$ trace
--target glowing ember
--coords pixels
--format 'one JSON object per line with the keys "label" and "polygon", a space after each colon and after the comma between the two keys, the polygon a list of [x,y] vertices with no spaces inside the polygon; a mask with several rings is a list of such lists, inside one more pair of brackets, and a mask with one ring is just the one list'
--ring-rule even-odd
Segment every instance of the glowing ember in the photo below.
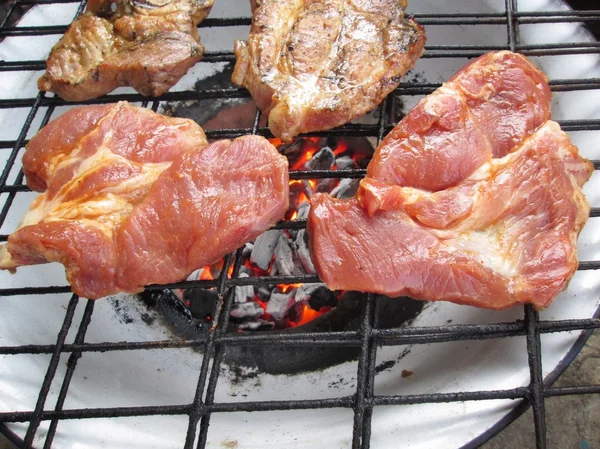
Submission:
{"label": "glowing ember", "polygon": [[[258,330],[268,328],[267,324],[276,329],[301,326],[330,311],[344,292],[331,293],[323,284],[295,284],[287,284],[235,287],[236,314],[234,320],[244,330]],[[244,249],[240,277],[261,277],[315,274],[308,247],[308,242],[305,230],[286,229],[269,231]],[[374,150],[365,138],[330,138],[308,137],[296,139],[292,144],[283,144],[278,138],[270,139],[280,152],[288,157],[290,167],[292,171],[352,169],[365,168]],[[341,198],[354,195],[352,179],[328,178],[324,179],[290,179],[290,207],[285,216],[285,221],[305,219],[310,207],[310,198],[314,192],[328,192]],[[197,278],[203,280],[215,280],[223,268],[223,261],[200,269]],[[255,302],[265,313],[257,315],[256,308],[238,306],[249,302]],[[228,277],[232,276],[233,266],[229,266]],[[252,316],[243,314],[246,309],[252,311]]]}

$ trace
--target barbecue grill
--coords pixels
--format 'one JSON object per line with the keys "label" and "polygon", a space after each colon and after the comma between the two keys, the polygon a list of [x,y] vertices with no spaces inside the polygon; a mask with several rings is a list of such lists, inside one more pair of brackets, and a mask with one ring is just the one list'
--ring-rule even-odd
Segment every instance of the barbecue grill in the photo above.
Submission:
{"label": "barbecue grill", "polygon": [[[500,400],[514,400],[493,413],[479,431],[459,441],[467,447],[477,447],[532,406],[536,448],[546,448],[545,398],[566,395],[600,394],[600,385],[551,387],[600,322],[596,317],[600,300],[598,283],[600,232],[596,228],[584,255],[597,255],[581,262],[573,296],[583,296],[588,303],[582,315],[564,313],[569,307],[559,305],[542,314],[528,306],[490,315],[470,321],[470,308],[435,304],[428,307],[436,320],[388,329],[380,328],[378,316],[383,302],[368,294],[361,300],[359,326],[356,330],[227,333],[236,286],[319,283],[317,275],[240,277],[243,248],[225,257],[221,274],[214,280],[197,280],[147,287],[149,292],[193,288],[213,288],[219,295],[211,314],[213,329],[190,338],[173,335],[161,319],[126,297],[96,302],[72,295],[60,267],[46,266],[32,270],[26,269],[0,288],[0,363],[18,359],[24,362],[10,364],[12,372],[0,370],[0,386],[5,378],[30,384],[21,401],[18,393],[0,391],[0,429],[20,447],[65,447],[71,435],[82,435],[78,422],[105,429],[107,447],[120,447],[121,438],[111,432],[112,422],[123,423],[131,432],[129,443],[139,437],[135,426],[162,417],[177,417],[176,426],[160,430],[170,436],[151,442],[156,447],[252,447],[244,444],[268,430],[251,425],[267,425],[275,413],[290,414],[297,427],[283,429],[292,434],[293,447],[320,447],[330,429],[318,429],[318,423],[306,424],[307,410],[334,414],[347,432],[333,447],[397,447],[385,434],[386,425],[377,422],[379,409],[397,411],[421,404],[483,404]],[[536,62],[552,56],[592,57],[597,69],[600,44],[587,36],[576,24],[599,25],[600,10],[576,11],[563,8],[524,10],[517,0],[506,0],[498,12],[478,12],[476,1],[472,10],[441,13],[415,13],[416,20],[428,29],[451,33],[467,33],[470,26],[482,27],[496,44],[442,45],[431,39],[421,62],[375,112],[373,122],[352,123],[314,136],[362,136],[380,141],[394,125],[400,98],[407,111],[420,97],[433,91],[468,59],[492,50],[509,49],[530,56]],[[453,342],[466,342],[465,348],[493,341],[516,341],[520,336],[527,344],[509,344],[510,357],[526,359],[527,381],[514,387],[501,388],[491,380],[472,388],[425,390],[410,386],[395,392],[377,386],[376,376],[386,371],[410,381],[412,371],[400,369],[403,352],[409,347],[432,348]],[[327,395],[319,385],[321,374],[297,373],[315,392],[307,397],[290,389],[294,378],[271,378],[278,397],[257,398],[252,392],[234,388],[236,379],[246,387],[258,374],[241,368],[237,378],[228,377],[224,362],[229,349],[258,346],[278,349],[278,354],[293,353],[302,347],[355,348],[359,357],[349,365],[354,371],[329,383],[342,386],[340,395]],[[202,61],[170,92],[158,99],[148,99],[123,88],[104,98],[76,104],[104,103],[125,100],[159,111],[167,104],[250,97],[246,90],[233,87],[205,88],[194,80],[214,73],[215,64],[233,62],[232,39],[245,37],[250,20],[246,0],[234,4],[217,0],[213,13],[200,25],[202,41],[219,43],[208,49]],[[35,132],[71,104],[52,95],[25,90],[1,93],[0,110],[9,111],[4,123],[14,123],[12,135],[0,137],[0,153],[5,163],[0,179],[0,241],[5,242],[31,197],[18,163],[25,143]],[[62,14],[80,15],[86,4],[67,0],[17,0],[10,4],[0,26],[0,38],[18,37],[29,42],[56,41],[66,29]],[[156,377],[163,383],[147,401],[126,390],[120,394],[133,396],[127,406],[108,405],[100,399],[92,404],[84,397],[76,397],[85,407],[69,407],[70,395],[80,396],[84,390],[70,388],[86,360],[93,360],[106,371],[87,385],[92,396],[102,396],[115,383],[128,384],[124,376],[140,375],[140,384],[153,377],[143,370],[165,370],[173,366],[194,374],[194,379]],[[32,54],[0,61],[2,77],[16,83],[37,78],[45,66],[32,43]],[[599,174],[600,103],[597,99],[595,116],[558,120],[571,137],[580,132],[595,134],[594,178]],[[593,76],[551,78],[552,91],[566,104],[560,93],[600,94],[600,77]],[[573,25],[583,40],[533,44],[521,37],[536,27]],[[232,138],[249,133],[272,137],[256,111],[249,127],[207,130],[208,138]],[[366,174],[363,169],[291,171],[290,179],[359,178]],[[49,22],[23,26],[16,24],[22,11],[32,6],[48,9],[42,14]],[[174,404],[167,399],[180,382],[186,382],[185,401]],[[542,366],[542,352],[549,344],[556,355],[552,367]],[[302,229],[306,224],[303,219],[277,223],[276,229]],[[257,412],[266,418],[244,426],[242,412]],[[443,65],[445,71],[435,80],[418,75]],[[592,219],[600,216],[600,197],[590,197]],[[138,363],[152,358],[152,362],[136,370],[121,364],[129,359]],[[445,312],[466,313],[464,321],[447,322]],[[222,426],[229,437],[216,440],[210,434]],[[78,440],[79,447],[98,447],[98,440]],[[17,334],[7,335],[7,323],[19,321]],[[568,335],[565,339],[546,343],[545,334]],[[229,386],[228,401],[219,393],[224,377]],[[42,366],[42,379],[35,379],[29,367]],[[394,352],[394,362],[385,359],[386,350]],[[426,10],[414,0],[411,11]],[[104,329],[94,329],[94,322],[102,322]],[[39,307],[48,312],[35,313]]]}

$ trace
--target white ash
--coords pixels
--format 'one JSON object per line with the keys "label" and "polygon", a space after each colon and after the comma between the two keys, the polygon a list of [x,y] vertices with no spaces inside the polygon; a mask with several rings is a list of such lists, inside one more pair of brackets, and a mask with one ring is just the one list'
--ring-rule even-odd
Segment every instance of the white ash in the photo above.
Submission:
{"label": "white ash", "polygon": [[354,168],[354,160],[349,156],[341,156],[336,159],[335,163],[338,169],[342,170],[346,169],[350,169]]}
{"label": "white ash", "polygon": [[296,290],[295,294],[295,298],[296,302],[308,302],[313,292],[319,289],[319,288],[326,287],[326,285],[322,283],[317,283],[315,284],[303,284]]}
{"label": "white ash", "polygon": [[250,261],[261,269],[266,270],[268,269],[272,259],[274,249],[276,246],[282,231],[280,230],[268,230],[262,234],[254,241],[254,245],[250,257]]}
{"label": "white ash", "polygon": [[267,304],[266,313],[270,314],[273,318],[277,320],[281,320],[296,303],[295,298],[295,288],[285,293],[279,292],[274,290]]}
{"label": "white ash", "polygon": [[269,330],[274,328],[275,323],[260,319],[257,320],[249,321],[240,324],[238,327],[239,330]]}
{"label": "white ash", "polygon": [[300,229],[297,234],[294,243],[294,248],[300,262],[304,270],[308,274],[316,274],[316,270],[312,261],[310,254],[308,243],[308,237],[307,233],[305,229]]}
{"label": "white ash", "polygon": [[307,219],[308,217],[311,205],[308,201],[304,201],[298,205],[297,210],[297,219],[302,220]]}
{"label": "white ash", "polygon": [[335,155],[332,150],[332,149],[326,146],[314,154],[312,158],[304,164],[306,169],[311,170],[327,170],[331,169],[335,161]]}
{"label": "white ash", "polygon": [[353,179],[345,178],[340,180],[340,182],[331,192],[331,196],[342,199],[351,197],[355,195],[357,190],[360,183],[360,179]]}
{"label": "white ash", "polygon": [[302,183],[303,190],[305,194],[308,198],[311,198],[313,193],[313,189],[308,180],[304,179],[300,182]]}
{"label": "white ash", "polygon": [[288,276],[295,274],[296,265],[294,262],[293,252],[288,238],[283,232],[280,236],[274,251],[275,259],[275,265],[276,265],[278,274]]}
{"label": "white ash", "polygon": [[264,302],[268,301],[271,295],[271,293],[274,287],[273,285],[267,285],[269,286],[262,285],[264,286],[260,286],[256,291],[256,294],[260,300]]}
{"label": "white ash", "polygon": [[257,303],[253,301],[249,301],[249,302],[233,304],[230,312],[230,316],[238,319],[251,318],[256,318],[264,315],[264,311],[262,307]]}
{"label": "white ash", "polygon": [[[244,303],[250,298],[254,298],[254,287],[251,285],[246,285],[242,286],[235,286],[235,297],[234,301],[237,303]],[[246,278],[250,275],[244,272],[239,273],[239,278]]]}
{"label": "white ash", "polygon": [[331,192],[334,188],[337,181],[337,179],[333,178],[326,178],[322,179],[319,179],[316,186],[314,190],[314,192],[323,193],[327,193]]}

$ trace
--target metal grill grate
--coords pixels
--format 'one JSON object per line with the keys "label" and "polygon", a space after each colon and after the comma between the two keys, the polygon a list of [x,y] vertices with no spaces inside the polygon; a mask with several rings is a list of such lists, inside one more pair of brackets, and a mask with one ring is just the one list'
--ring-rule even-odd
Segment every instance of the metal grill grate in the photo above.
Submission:
{"label": "metal grill grate", "polygon": [[[370,295],[363,304],[360,329],[355,331],[279,334],[266,333],[233,335],[225,333],[234,296],[232,286],[248,285],[307,283],[318,282],[317,276],[239,277],[242,255],[241,249],[226,257],[221,276],[213,281],[188,281],[148,288],[153,289],[198,287],[204,288],[215,287],[220,295],[213,316],[217,328],[205,338],[190,340],[85,343],[86,331],[93,317],[94,301],[71,297],[56,341],[40,345],[0,346],[0,355],[29,354],[50,354],[50,361],[34,409],[29,411],[0,411],[0,423],[29,422],[23,446],[31,448],[41,421],[51,421],[43,445],[44,449],[51,447],[60,420],[160,415],[187,415],[189,420],[185,442],[185,449],[205,448],[211,414],[238,411],[262,411],[327,408],[351,408],[354,413],[352,448],[369,448],[373,408],[378,406],[500,399],[524,399],[521,411],[533,406],[537,449],[546,447],[544,398],[565,395],[600,394],[600,385],[558,388],[550,387],[554,379],[542,379],[540,334],[573,330],[590,330],[600,327],[600,320],[593,319],[541,321],[531,305],[524,308],[525,320],[498,324],[464,325],[378,329],[375,320],[378,304]],[[433,343],[464,340],[496,339],[518,335],[526,335],[531,380],[529,386],[503,390],[383,396],[373,394],[377,346]],[[263,344],[291,347],[315,345],[336,347],[351,346],[360,348],[355,395],[331,399],[215,403],[215,391],[225,348],[234,345],[259,345]],[[72,376],[82,355],[90,352],[134,351],[190,347],[201,348],[204,354],[194,397],[186,404],[130,407],[63,409]],[[466,46],[432,45],[427,47],[424,58],[474,57],[489,51],[507,48],[531,56],[600,53],[600,42],[541,45],[520,45],[519,26],[525,24],[573,22],[600,24],[600,10],[535,13],[518,11],[517,0],[506,0],[506,12],[497,14],[416,14],[416,19],[423,25],[458,25],[481,24],[506,25],[507,46]],[[0,214],[1,225],[19,193],[29,191],[20,172],[13,184],[6,183],[19,151],[27,142],[26,137],[35,117],[46,107],[41,126],[49,121],[57,107],[68,103],[40,92],[35,98],[0,99],[0,109],[29,108],[27,119],[16,140],[0,140],[0,149],[11,151],[0,177],[0,192],[6,196]],[[372,125],[349,125],[313,135],[343,135],[376,137],[379,141],[395,125],[388,120],[392,97],[428,94],[437,88],[438,84],[413,82],[403,84],[379,107],[379,122]],[[138,102],[157,111],[160,101],[173,101],[249,97],[245,89],[229,88],[168,93],[156,100],[149,100],[136,94],[118,94],[78,104],[104,103],[124,100]],[[63,34],[65,26],[14,27],[13,20],[19,8],[36,4],[75,3],[69,0],[17,0],[10,5],[0,26],[0,37]],[[552,80],[551,87],[554,92],[581,90],[600,91],[600,78]],[[38,295],[71,292],[68,286],[0,288],[0,298],[15,295]],[[364,170],[291,171],[290,179],[345,177],[363,177]],[[271,136],[267,128],[259,126],[260,114],[257,110],[252,129],[221,129],[206,132],[209,138],[235,137],[250,133]],[[62,354],[70,354],[56,405],[52,409],[46,400]],[[0,71],[39,71],[45,68],[45,61],[0,61]],[[588,120],[565,120],[560,123],[565,131],[600,130],[600,119]],[[209,18],[202,23],[202,28],[249,25],[249,18]],[[85,309],[74,342],[66,344],[66,336],[73,323],[77,304],[85,300]],[[203,62],[234,61],[234,55],[230,52],[207,52]],[[579,270],[599,270],[600,260],[581,261]],[[281,222],[276,228],[299,229],[305,226],[305,221]],[[600,217],[600,208],[592,208],[591,216]],[[594,168],[600,170],[600,160],[594,160]],[[226,275],[230,267],[234,267],[231,278]],[[0,235],[0,241],[6,241],[8,235]],[[83,12],[84,1],[76,13]],[[482,443],[483,436],[472,444]]]}

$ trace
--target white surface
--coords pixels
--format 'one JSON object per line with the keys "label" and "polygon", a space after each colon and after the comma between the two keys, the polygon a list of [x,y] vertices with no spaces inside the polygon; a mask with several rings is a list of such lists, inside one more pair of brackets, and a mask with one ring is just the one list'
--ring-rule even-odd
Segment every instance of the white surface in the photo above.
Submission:
{"label": "white surface", "polygon": [[[377,362],[396,361],[395,366],[376,375],[375,394],[408,394],[512,388],[529,384],[525,337],[516,337],[498,340],[458,342],[407,347],[387,347],[379,350]],[[202,354],[186,349],[84,353],[74,374],[64,408],[185,404],[192,401]],[[374,408],[372,449],[459,447],[492,426],[515,405],[515,401],[503,400]],[[278,412],[213,414],[208,437],[209,447],[264,448],[267,441],[272,448],[350,448],[353,416],[349,409]],[[187,425],[187,416],[154,417],[60,421],[53,447],[61,449],[114,448],[182,448]],[[224,366],[214,399],[218,402],[342,397],[355,393],[357,362],[350,362],[319,372],[293,376],[259,375],[252,379],[235,382],[231,371]],[[53,295],[0,298],[0,346],[55,342],[70,295]],[[147,325],[140,317],[147,311],[137,303],[122,297],[97,301],[85,342],[140,341],[174,338],[159,324]],[[0,356],[0,411],[33,410],[50,355]],[[600,276],[594,271],[577,272],[566,291],[541,315],[544,320],[592,317],[600,302]],[[522,308],[496,312],[439,302],[426,308],[413,325],[422,326],[447,324],[504,322],[522,318]],[[427,29],[429,44],[506,45],[505,26],[472,26],[431,26]],[[600,67],[597,54],[532,58],[552,79],[600,77]],[[553,119],[600,118],[599,92],[582,91],[554,95]],[[16,275],[0,272],[0,281],[4,287],[66,285],[64,271],[59,264],[22,268]],[[576,24],[556,24],[522,27],[522,43],[585,41],[590,37]],[[46,38],[6,38],[0,45],[0,60],[43,59],[59,35]],[[482,12],[503,11],[504,1],[458,1],[414,0],[408,12]],[[544,335],[543,353],[544,375],[551,373],[578,337],[579,332]],[[2,72],[2,98],[24,98],[37,96],[36,80],[40,73]],[[20,26],[69,23],[74,12],[73,5],[38,6],[21,21]],[[465,63],[466,59],[421,59],[415,70],[430,82],[440,82],[448,78]],[[580,237],[580,260],[600,260],[600,218],[590,219]],[[223,30],[201,29],[201,34],[208,51],[231,49],[233,37],[244,37],[244,26]],[[0,110],[0,129],[3,141],[16,138],[30,108]],[[600,159],[600,131],[569,133],[585,158]],[[1,233],[12,232],[34,195],[19,193]],[[211,74],[220,64],[200,63],[176,85],[175,90],[189,89],[199,76]],[[234,4],[219,0],[211,17],[226,17],[229,6],[238,8],[231,16],[249,15],[246,0]],[[63,354],[45,408],[53,409],[66,368]],[[597,171],[584,189],[592,206],[600,207],[600,177]],[[520,0],[521,10],[559,9],[559,3],[547,0]],[[67,342],[72,342],[83,311],[84,301],[80,301]],[[39,110],[28,136],[35,134],[45,110]],[[42,443],[49,422],[44,421],[37,435]],[[15,432],[24,435],[25,425],[10,425]],[[403,368],[415,374],[402,379]],[[416,97],[407,99],[407,105],[416,103]],[[0,156],[5,158],[9,150],[1,150]],[[123,320],[124,311],[132,322]]]}

